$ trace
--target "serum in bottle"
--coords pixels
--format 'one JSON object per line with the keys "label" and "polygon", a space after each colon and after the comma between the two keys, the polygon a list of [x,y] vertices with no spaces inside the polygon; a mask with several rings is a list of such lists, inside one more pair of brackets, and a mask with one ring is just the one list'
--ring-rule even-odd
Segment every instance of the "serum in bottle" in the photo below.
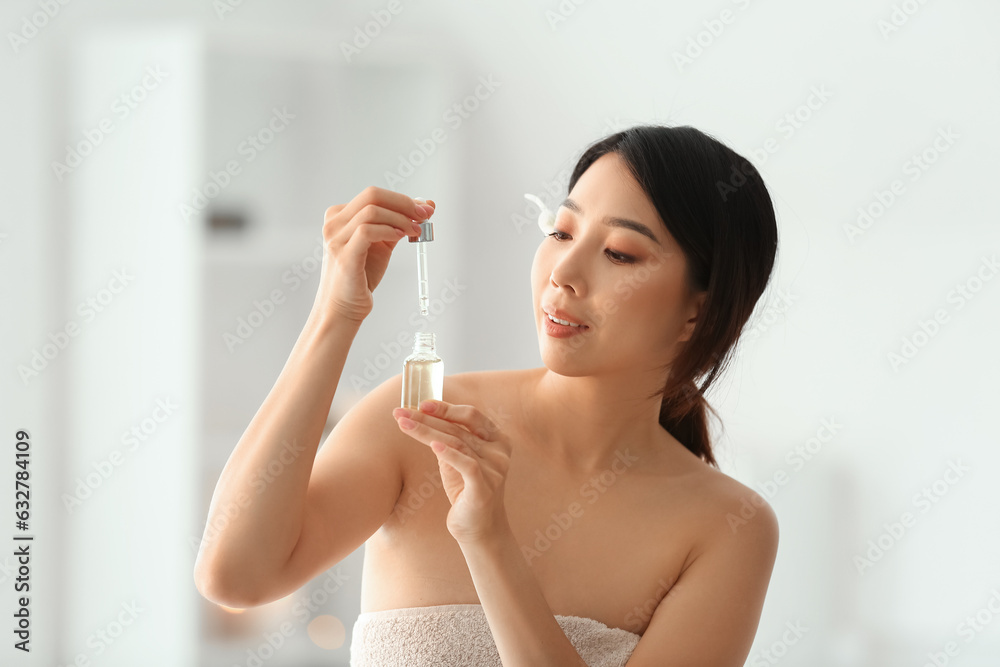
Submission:
{"label": "serum in bottle", "polygon": [[435,353],[435,334],[427,332],[416,332],[413,352],[404,361],[404,369],[402,375],[402,388],[401,407],[417,410],[422,400],[443,400],[443,383],[444,375],[443,360]]}

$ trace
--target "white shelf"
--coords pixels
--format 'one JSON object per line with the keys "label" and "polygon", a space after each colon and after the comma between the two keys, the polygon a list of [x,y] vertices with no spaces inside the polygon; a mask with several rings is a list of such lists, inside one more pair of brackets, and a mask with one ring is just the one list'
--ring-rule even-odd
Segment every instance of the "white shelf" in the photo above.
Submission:
{"label": "white shelf", "polygon": [[[203,256],[204,262],[214,264],[237,264],[271,266],[291,266],[296,263],[301,263],[306,257],[315,257],[314,253],[322,243],[322,229],[318,224],[315,230],[262,228],[249,231],[242,231],[207,233]],[[317,268],[312,275],[319,275]]]}

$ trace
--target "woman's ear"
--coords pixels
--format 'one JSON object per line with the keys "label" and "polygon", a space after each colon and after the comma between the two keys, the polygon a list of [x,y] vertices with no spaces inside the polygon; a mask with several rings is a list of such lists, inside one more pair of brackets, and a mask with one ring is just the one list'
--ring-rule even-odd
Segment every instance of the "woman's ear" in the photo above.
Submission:
{"label": "woman's ear", "polygon": [[685,323],[684,327],[678,340],[682,342],[688,341],[692,335],[701,313],[704,302],[707,297],[707,291],[701,291],[694,294],[691,298],[691,302],[686,313],[688,318]]}

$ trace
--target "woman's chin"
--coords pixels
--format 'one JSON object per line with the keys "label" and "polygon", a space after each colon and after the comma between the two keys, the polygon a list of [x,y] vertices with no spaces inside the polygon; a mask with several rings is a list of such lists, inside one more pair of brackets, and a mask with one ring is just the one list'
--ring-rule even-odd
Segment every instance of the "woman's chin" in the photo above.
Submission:
{"label": "woman's chin", "polygon": [[540,343],[539,351],[543,364],[551,370],[563,375],[572,375],[587,374],[584,368],[587,364],[587,354],[584,350],[573,347],[568,339],[553,339],[544,336]]}

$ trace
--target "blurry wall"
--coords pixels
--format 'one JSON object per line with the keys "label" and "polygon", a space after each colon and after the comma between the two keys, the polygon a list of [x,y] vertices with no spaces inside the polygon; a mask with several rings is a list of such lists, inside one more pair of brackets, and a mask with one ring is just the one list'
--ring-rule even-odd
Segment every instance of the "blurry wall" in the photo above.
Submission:
{"label": "blurry wall", "polygon": [[[780,247],[775,274],[730,373],[710,397],[722,417],[717,449],[723,470],[767,496],[780,517],[781,547],[749,664],[920,666],[943,654],[957,665],[993,665],[1000,650],[995,595],[1000,583],[995,419],[1000,229],[995,199],[1000,57],[994,36],[1000,9],[994,2],[774,3],[539,3],[529,6],[402,3],[387,25],[372,29],[386,3],[67,3],[46,14],[42,3],[17,0],[2,9],[7,48],[0,62],[4,101],[0,108],[0,272],[3,432],[11,451],[17,429],[31,431],[33,654],[2,648],[3,664],[69,664],[81,655],[97,664],[249,664],[287,619],[295,630],[265,664],[346,664],[347,640],[359,603],[361,550],[290,598],[239,615],[198,598],[189,574],[217,473],[276,378],[311,306],[319,270],[310,268],[325,210],[373,184],[436,200],[431,296],[451,285],[457,297],[425,324],[415,320],[414,247],[399,246],[346,367],[327,429],[368,389],[395,373],[407,351],[394,346],[421,327],[437,333],[447,372],[539,366],[528,276],[539,235],[526,191],[558,205],[574,162],[590,140],[635,123],[692,124],[748,156],[763,174],[778,212]],[[242,168],[195,217],[181,214],[230,159]],[[97,130],[105,117],[114,129],[69,173],[52,167]],[[75,510],[66,501],[117,449],[124,459]],[[14,558],[0,556],[0,613],[14,614]],[[110,644],[101,639],[134,597],[143,610]],[[241,152],[244,140],[271,125],[286,124],[261,151]],[[156,59],[170,74],[138,99],[134,90]],[[168,394],[183,408],[163,423],[145,421]],[[132,453],[119,435],[146,422],[152,430]],[[136,282],[115,293],[108,285],[121,266],[134,267]],[[111,298],[91,319],[79,305]],[[304,618],[290,611],[304,599],[318,601]],[[4,480],[14,475],[12,454],[0,463]],[[439,127],[447,138],[429,150],[428,140]]]}

